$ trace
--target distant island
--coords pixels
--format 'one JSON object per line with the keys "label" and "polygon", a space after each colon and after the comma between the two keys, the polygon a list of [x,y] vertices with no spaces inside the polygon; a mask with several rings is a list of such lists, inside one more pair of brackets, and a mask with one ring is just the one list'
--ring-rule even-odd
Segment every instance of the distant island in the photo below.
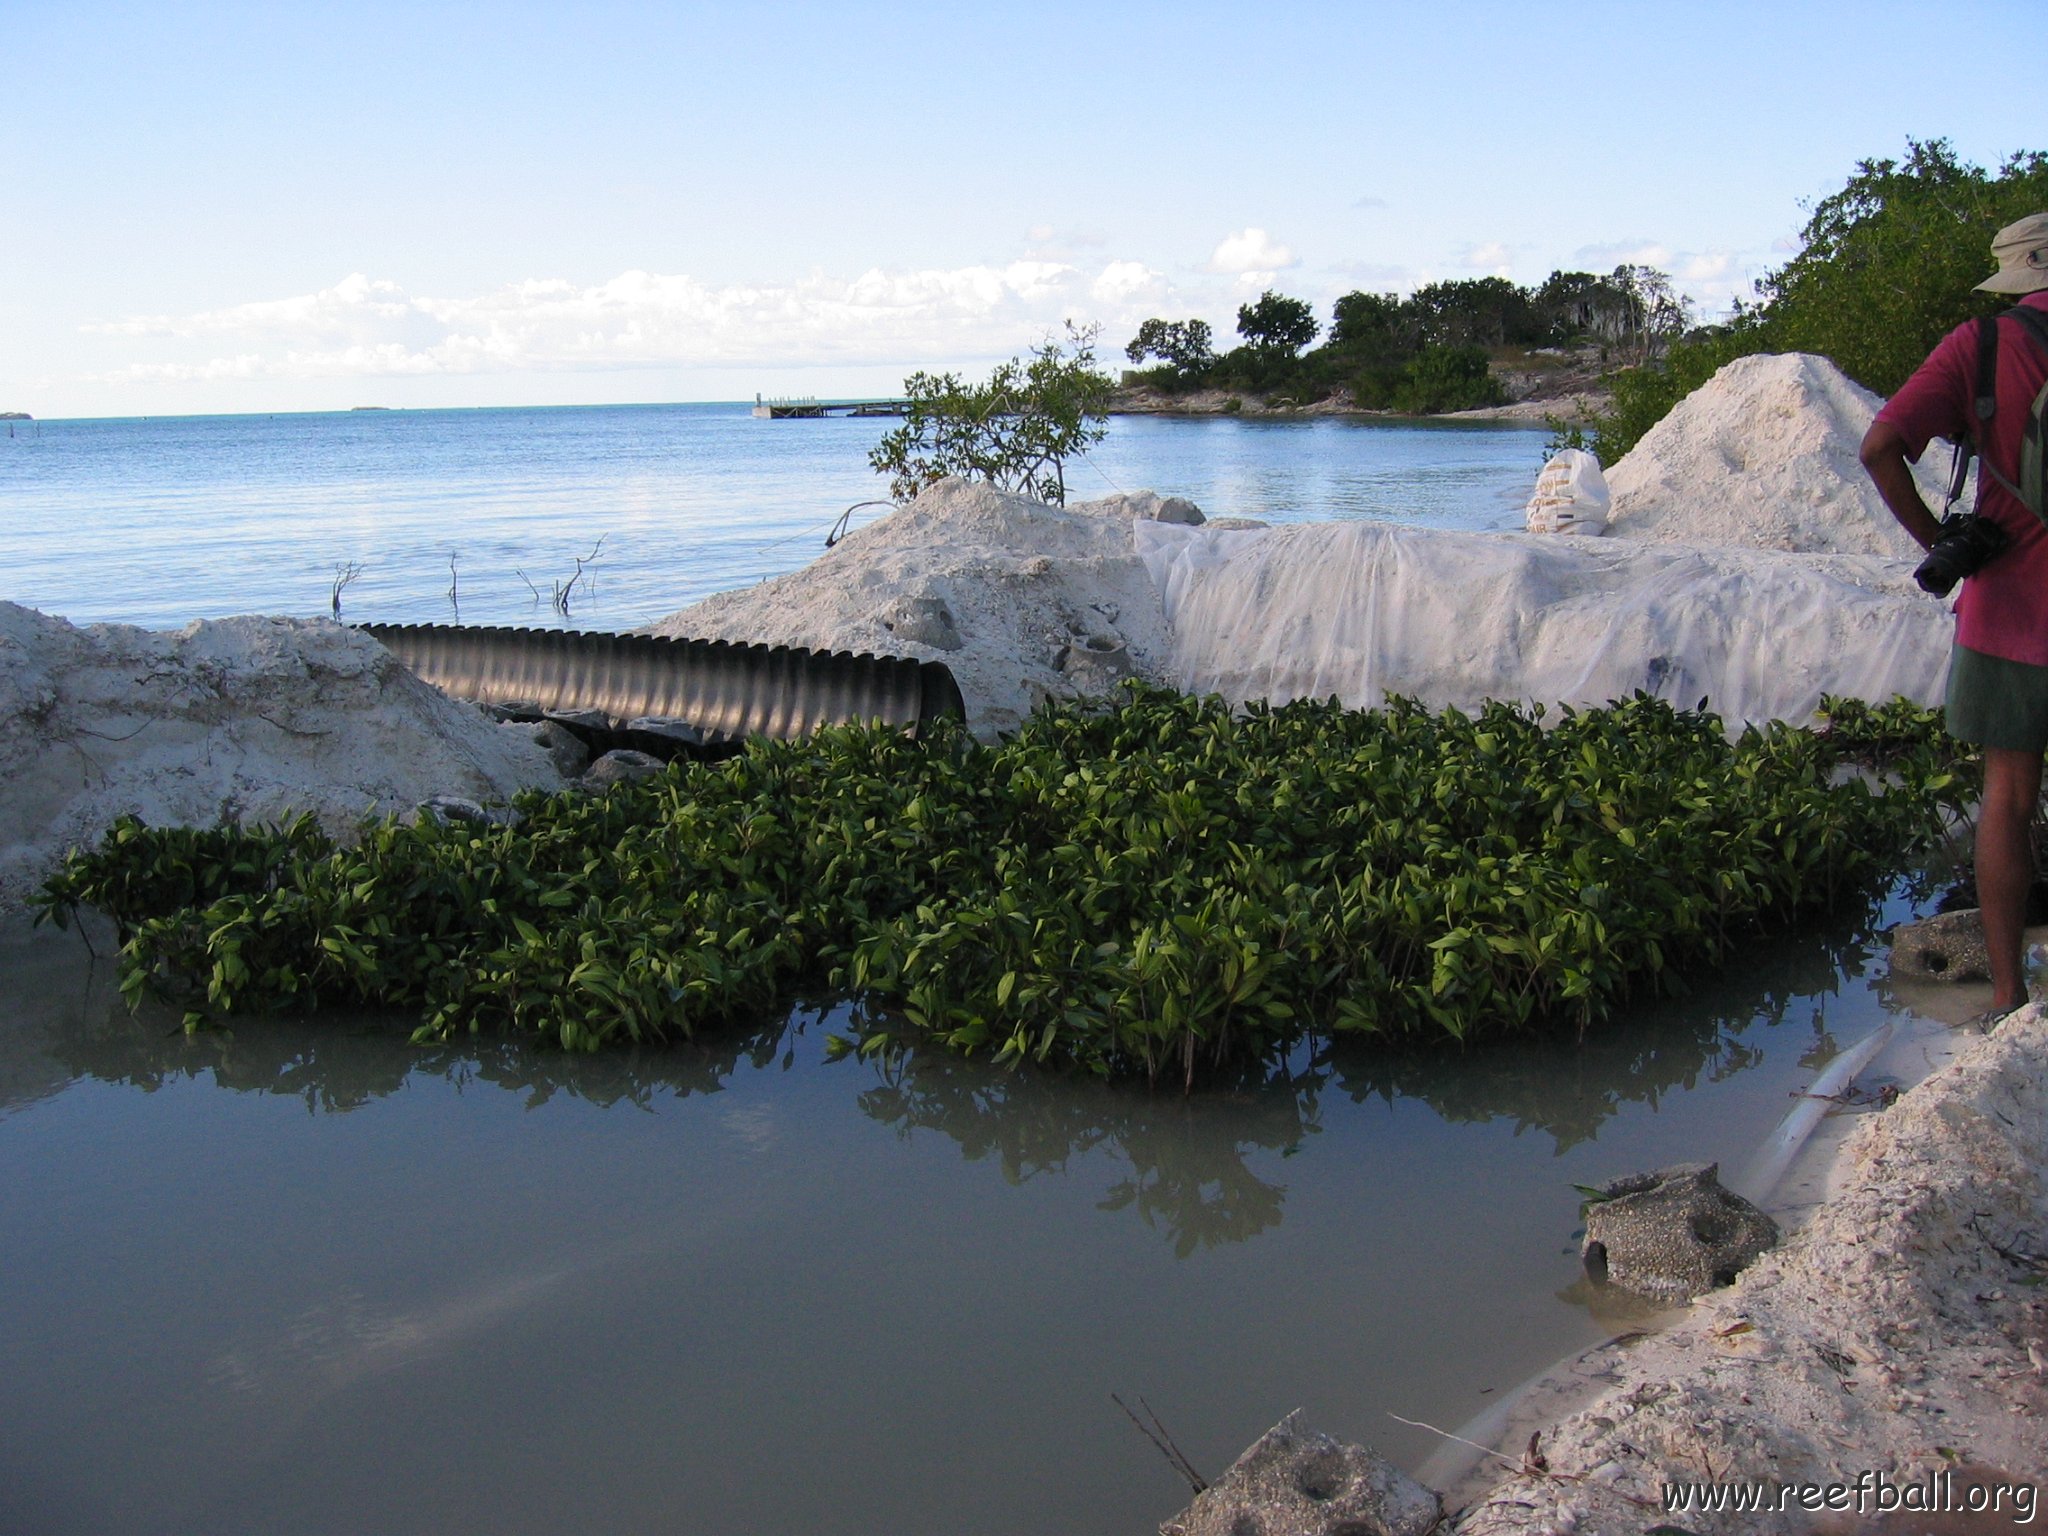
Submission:
{"label": "distant island", "polygon": [[0,420],[17,421],[34,420],[33,416],[28,412],[8,411],[0,411]]}
{"label": "distant island", "polygon": [[393,408],[381,405],[358,405],[350,409],[355,412],[386,411]]}

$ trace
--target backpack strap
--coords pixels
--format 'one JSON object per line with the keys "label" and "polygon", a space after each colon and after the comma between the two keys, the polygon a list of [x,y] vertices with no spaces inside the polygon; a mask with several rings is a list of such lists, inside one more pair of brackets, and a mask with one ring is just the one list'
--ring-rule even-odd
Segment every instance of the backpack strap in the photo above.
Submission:
{"label": "backpack strap", "polygon": [[[1979,423],[1988,423],[1995,414],[1996,317],[1984,317],[1979,320],[1979,363],[1975,408]],[[2002,316],[2011,316],[2026,335],[2044,350],[2048,352],[2048,315],[2028,306],[2016,305],[2004,311]],[[2044,524],[2048,524],[2048,508],[2033,508],[2024,489],[1998,470],[1989,457],[1979,452],[1977,456],[1981,475],[1987,475],[2023,504],[2033,509]],[[1953,494],[1960,495],[1960,479],[1953,483]],[[2031,422],[2027,430],[2030,437],[2037,430]],[[1963,457],[1959,450],[1958,467],[1962,467]]]}
{"label": "backpack strap", "polygon": [[[2044,352],[2048,352],[2048,313],[2031,306],[2020,305],[2008,309],[2005,313],[2013,318]],[[1984,386],[1980,368],[1979,389],[1981,393]]]}
{"label": "backpack strap", "polygon": [[1996,385],[1998,338],[1997,316],[1981,316],[1978,321],[1978,350],[1975,407],[1976,419],[1981,426],[1990,422],[1995,415],[1997,406]]}

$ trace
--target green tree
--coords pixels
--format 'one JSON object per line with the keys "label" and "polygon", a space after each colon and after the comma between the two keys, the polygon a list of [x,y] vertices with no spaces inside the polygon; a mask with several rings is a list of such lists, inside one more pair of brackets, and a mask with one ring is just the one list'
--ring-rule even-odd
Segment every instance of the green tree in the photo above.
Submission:
{"label": "green tree", "polygon": [[1406,364],[1403,377],[1392,392],[1392,408],[1410,414],[1430,414],[1502,404],[1506,398],[1505,388],[1491,375],[1487,353],[1481,346],[1427,346]]}
{"label": "green tree", "polygon": [[1135,338],[1125,347],[1125,355],[1132,363],[1141,363],[1148,357],[1155,357],[1182,375],[1196,375],[1213,365],[1212,329],[1207,322],[1199,319],[1177,322],[1154,318],[1142,323]]}
{"label": "green tree", "polygon": [[2036,151],[2013,154],[1995,175],[1958,159],[1946,139],[1909,141],[1904,162],[1882,159],[1860,162],[1844,188],[1814,205],[1797,255],[1761,282],[1773,347],[1824,354],[1860,383],[1882,394],[1893,393],[1948,331],[1974,314],[1988,312],[2007,301],[1972,291],[1990,270],[1989,243],[2000,227],[2048,206],[2048,155]]}
{"label": "green tree", "polygon": [[1264,353],[1292,358],[1314,341],[1320,329],[1311,307],[1306,302],[1266,290],[1255,303],[1241,306],[1237,313],[1237,329],[1248,345]]}
{"label": "green tree", "polygon": [[1396,294],[1353,291],[1336,299],[1327,346],[1374,360],[1405,354],[1414,348],[1408,334],[1408,308]]}
{"label": "green tree", "polygon": [[[1563,432],[1554,442],[1590,446],[1608,464],[1627,453],[1674,405],[1733,359],[1758,352],[1803,351],[1826,356],[1862,385],[1884,395],[1894,392],[1949,329],[2006,301],[1973,290],[1990,269],[1989,244],[1999,227],[2048,206],[2048,153],[2014,153],[1995,174],[1959,160],[1946,140],[1909,141],[1905,159],[1862,161],[1842,189],[1814,205],[1796,256],[1757,284],[1764,301],[1724,324],[1669,340],[1655,364],[1622,373],[1614,380],[1612,403],[1584,432]],[[1620,268],[1607,282],[1623,280],[1643,269]]]}
{"label": "green tree", "polygon": [[1050,336],[1028,354],[999,365],[984,384],[967,385],[958,374],[917,372],[904,383],[907,406],[904,424],[886,435],[869,456],[873,469],[890,477],[890,495],[906,500],[947,475],[983,480],[999,488],[1063,506],[1065,502],[1064,460],[1102,440],[1113,381],[1095,366],[1096,325],[1079,328],[1068,322],[1064,340]]}
{"label": "green tree", "polygon": [[1502,277],[1440,282],[1419,288],[1407,303],[1417,337],[1426,346],[1457,347],[1520,344],[1542,339],[1527,290]]}
{"label": "green tree", "polygon": [[1530,301],[1534,317],[1548,342],[1561,343],[1589,334],[1603,305],[1605,281],[1589,273],[1555,270],[1533,294]]}
{"label": "green tree", "polygon": [[1649,266],[1622,264],[1598,283],[1592,294],[1592,333],[1615,348],[1627,360],[1639,366],[1662,357],[1674,341],[1693,324],[1689,302],[1676,293],[1667,274]]}

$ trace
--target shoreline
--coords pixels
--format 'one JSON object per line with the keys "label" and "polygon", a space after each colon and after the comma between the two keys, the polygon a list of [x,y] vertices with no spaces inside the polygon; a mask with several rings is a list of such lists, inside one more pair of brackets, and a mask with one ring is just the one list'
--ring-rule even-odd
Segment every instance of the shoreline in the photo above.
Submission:
{"label": "shoreline", "polygon": [[1110,416],[1147,416],[1194,419],[1225,417],[1280,421],[1337,418],[1393,424],[1490,423],[1546,428],[1554,421],[1583,427],[1610,402],[1606,390],[1591,389],[1550,396],[1528,396],[1502,405],[1423,415],[1360,408],[1334,396],[1306,404],[1278,403],[1252,392],[1202,389],[1175,396],[1146,388],[1119,386],[1107,411]]}
{"label": "shoreline", "polygon": [[[1914,1012],[1859,1078],[1908,1083],[1889,1109],[1825,1116],[1764,1204],[1786,1229],[1784,1240],[1728,1286],[1568,1359],[1516,1390],[1484,1452],[1441,1453],[1423,1468],[1443,1478],[1448,1530],[1471,1536],[1533,1531],[1636,1533],[1663,1511],[1663,1487],[1683,1483],[1853,1483],[1861,1472],[1903,1481],[1961,1467],[1981,1482],[2035,1476],[2048,1462],[2047,1310],[2029,1294],[2041,1274],[2011,1256],[2034,1256],[2048,1211],[2048,1010],[2036,1003],[1980,1037],[1943,1020],[1977,1003],[1989,987],[1919,984],[1906,993]],[[1721,1514],[1690,1511],[1682,1523],[1693,1534],[1864,1530],[1864,1525],[1806,1522],[1800,1512]],[[1544,1460],[1540,1469],[1522,1457],[1533,1442]]]}

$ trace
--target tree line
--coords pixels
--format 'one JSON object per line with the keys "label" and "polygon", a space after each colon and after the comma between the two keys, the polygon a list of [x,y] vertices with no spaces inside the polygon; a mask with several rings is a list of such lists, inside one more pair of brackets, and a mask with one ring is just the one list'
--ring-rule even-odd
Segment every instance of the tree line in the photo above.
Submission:
{"label": "tree line", "polygon": [[1260,392],[1277,403],[1305,404],[1346,392],[1359,407],[1422,414],[1500,404],[1506,396],[1488,366],[1494,350],[1598,344],[1619,365],[1653,362],[1691,323],[1690,310],[1665,273],[1646,266],[1623,264],[1606,275],[1558,270],[1532,288],[1498,277],[1429,283],[1409,296],[1353,291],[1336,300],[1326,338],[1309,303],[1270,290],[1237,311],[1239,345],[1218,354],[1207,321],[1147,319],[1124,351],[1132,363],[1155,365],[1126,374],[1126,381],[1177,394],[1210,387]]}
{"label": "tree line", "polygon": [[1883,158],[1860,162],[1842,190],[1815,203],[1792,258],[1757,283],[1759,299],[1721,323],[1690,328],[1652,365],[1625,370],[1611,379],[1612,403],[1584,429],[1560,429],[1557,444],[1590,447],[1608,464],[1622,456],[1679,401],[1736,358],[1757,353],[1804,352],[1826,356],[1856,382],[1882,396],[1893,394],[1948,331],[1975,316],[1993,313],[2012,302],[2010,297],[1974,291],[1991,269],[1990,242],[2001,227],[2048,208],[2048,154],[2029,150],[2013,154],[1995,171],[1960,160],[1946,140],[1909,141],[1903,161]]}

